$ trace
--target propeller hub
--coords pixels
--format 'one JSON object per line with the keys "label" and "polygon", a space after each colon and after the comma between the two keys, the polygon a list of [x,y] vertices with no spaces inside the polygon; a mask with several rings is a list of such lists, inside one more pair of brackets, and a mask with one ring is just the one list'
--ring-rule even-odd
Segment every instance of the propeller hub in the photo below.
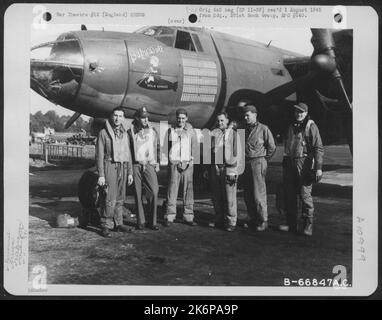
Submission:
{"label": "propeller hub", "polygon": [[325,54],[318,54],[314,56],[313,56],[311,60],[312,69],[313,69],[320,72],[320,73],[333,74],[336,70],[336,62],[334,58],[329,56]]}

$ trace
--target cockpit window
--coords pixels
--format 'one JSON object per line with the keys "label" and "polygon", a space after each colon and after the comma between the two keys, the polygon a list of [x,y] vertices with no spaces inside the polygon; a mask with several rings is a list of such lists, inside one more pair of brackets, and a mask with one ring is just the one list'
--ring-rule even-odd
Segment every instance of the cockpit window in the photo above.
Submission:
{"label": "cockpit window", "polygon": [[203,48],[199,39],[198,35],[196,33],[192,33],[191,35],[194,42],[196,46],[198,52],[203,52]]}
{"label": "cockpit window", "polygon": [[83,66],[83,57],[81,51],[80,46],[77,40],[68,39],[70,40],[60,40],[43,44],[32,48],[31,53],[31,59],[34,60],[46,61],[46,62],[62,64],[76,65]]}
{"label": "cockpit window", "polygon": [[79,42],[69,37],[59,37],[56,41],[46,43],[33,47],[31,51],[31,88],[40,94],[57,103],[62,104],[73,102],[77,93],[83,74],[83,68],[84,60]]}
{"label": "cockpit window", "polygon": [[178,30],[177,33],[175,45],[175,48],[191,51],[196,51],[196,50],[191,38],[190,33]]}
{"label": "cockpit window", "polygon": [[31,55],[31,59],[34,60],[45,60],[49,59],[53,43],[49,43],[41,46],[37,46],[32,48]]}
{"label": "cockpit window", "polygon": [[66,33],[62,34],[62,35],[58,37],[56,41],[69,40],[76,40],[76,36],[75,38],[74,34],[69,33]]}
{"label": "cockpit window", "polygon": [[174,42],[175,38],[175,36],[173,35],[171,36],[160,36],[155,38],[159,41],[160,41],[167,46],[172,47],[173,47]]}
{"label": "cockpit window", "polygon": [[197,34],[195,33],[190,34],[189,32],[178,30],[176,32],[176,29],[164,26],[158,26],[154,27],[145,27],[140,29],[136,31],[136,33],[143,34],[154,38],[161,42],[167,46],[173,47],[189,51],[196,51],[203,52],[203,49]]}
{"label": "cockpit window", "polygon": [[173,47],[175,39],[175,30],[172,28],[161,26],[157,27],[146,27],[135,32],[142,34],[153,37],[167,46]]}
{"label": "cockpit window", "polygon": [[167,35],[165,36],[173,35],[175,34],[175,30],[171,28],[162,26],[157,26],[159,27],[146,27],[138,30],[136,33],[144,34],[145,35],[155,37],[162,36]]}
{"label": "cockpit window", "polygon": [[155,29],[151,28],[146,30],[142,33],[145,35],[150,36],[154,36],[156,32]]}

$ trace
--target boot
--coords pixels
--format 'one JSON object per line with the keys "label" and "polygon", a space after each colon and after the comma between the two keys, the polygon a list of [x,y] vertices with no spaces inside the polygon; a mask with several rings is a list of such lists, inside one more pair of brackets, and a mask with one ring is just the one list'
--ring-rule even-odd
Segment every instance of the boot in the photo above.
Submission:
{"label": "boot", "polygon": [[169,219],[165,219],[163,223],[163,226],[168,227],[172,226],[173,222],[168,220]]}
{"label": "boot", "polygon": [[143,224],[138,224],[136,227],[137,230],[144,230],[145,229],[145,225]]}
{"label": "boot", "polygon": [[262,223],[257,226],[255,230],[258,232],[260,232],[264,231],[268,229],[268,223],[267,221],[263,221]]}
{"label": "boot", "polygon": [[115,231],[120,232],[122,232],[127,233],[132,232],[132,228],[129,227],[124,225],[118,225],[117,227],[116,225]]}
{"label": "boot", "polygon": [[209,222],[208,225],[208,227],[213,228],[224,228],[224,223],[221,221],[212,221],[214,222]]}
{"label": "boot", "polygon": [[289,226],[290,225],[282,224],[280,225],[279,226],[279,231],[285,232],[289,232],[290,229]]}
{"label": "boot", "polygon": [[109,229],[105,227],[102,227],[101,230],[100,234],[102,234],[100,235],[106,238],[110,238],[112,237]]}
{"label": "boot", "polygon": [[280,226],[279,224],[278,230],[284,232],[298,233],[297,232],[297,228],[296,224],[281,224]]}
{"label": "boot", "polygon": [[235,231],[235,226],[227,226],[223,229],[228,232],[232,232]]}
{"label": "boot", "polygon": [[306,236],[312,236],[313,223],[313,219],[311,218],[305,218],[304,221],[304,225],[303,234]]}
{"label": "boot", "polygon": [[185,224],[189,226],[197,226],[197,223],[193,221],[184,221],[184,225]]}

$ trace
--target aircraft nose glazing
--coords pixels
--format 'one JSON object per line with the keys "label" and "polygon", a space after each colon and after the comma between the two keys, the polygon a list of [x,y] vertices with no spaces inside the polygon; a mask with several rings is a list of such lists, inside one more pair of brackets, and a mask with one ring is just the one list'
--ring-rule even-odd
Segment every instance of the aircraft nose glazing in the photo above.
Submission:
{"label": "aircraft nose glazing", "polygon": [[31,55],[31,88],[39,94],[53,102],[63,104],[72,103],[75,98],[82,80],[83,72],[83,56],[78,41],[71,39],[52,42],[40,45],[32,48]]}

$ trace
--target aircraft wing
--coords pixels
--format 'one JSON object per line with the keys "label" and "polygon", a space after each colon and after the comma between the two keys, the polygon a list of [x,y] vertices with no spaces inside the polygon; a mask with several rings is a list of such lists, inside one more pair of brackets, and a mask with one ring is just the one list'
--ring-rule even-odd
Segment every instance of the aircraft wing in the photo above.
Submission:
{"label": "aircraft wing", "polygon": [[309,56],[305,56],[303,57],[299,57],[287,58],[289,57],[284,58],[283,63],[286,68],[294,80],[295,79],[302,76],[303,76],[309,72],[310,68],[311,57]]}

